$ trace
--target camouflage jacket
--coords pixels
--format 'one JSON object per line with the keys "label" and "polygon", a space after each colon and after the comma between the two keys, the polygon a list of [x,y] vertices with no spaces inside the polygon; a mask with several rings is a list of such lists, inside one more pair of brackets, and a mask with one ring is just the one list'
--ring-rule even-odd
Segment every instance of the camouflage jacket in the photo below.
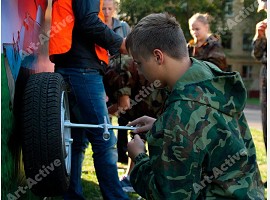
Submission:
{"label": "camouflage jacket", "polygon": [[133,62],[133,59],[127,55],[119,55],[115,57],[110,59],[110,61],[109,65],[106,70],[103,80],[106,92],[107,96],[108,94],[109,100],[113,103],[117,103],[117,100],[118,96],[122,95],[126,95],[130,96],[131,94],[131,85],[132,85],[134,81],[132,80],[136,80],[138,79],[137,70]]}
{"label": "camouflage jacket", "polygon": [[259,61],[266,66],[267,60],[267,41],[266,37],[262,37],[264,38],[258,38],[254,39],[253,46],[253,52],[252,52],[254,57]]}
{"label": "camouflage jacket", "polygon": [[147,134],[147,138],[149,153],[149,157],[145,154],[141,154],[136,160],[135,165],[130,177],[131,182],[136,192],[146,199],[162,200],[197,199],[240,199],[244,200],[249,199],[264,199],[264,190],[258,168],[256,159],[255,148],[249,128],[243,112],[246,100],[246,90],[238,72],[223,72],[215,66],[207,62],[204,63],[193,58],[193,64],[187,72],[178,80],[166,102],[165,110],[156,121],[151,129]]}
{"label": "camouflage jacket", "polygon": [[194,40],[190,40],[188,44],[188,46],[189,56],[201,60],[208,61],[215,64],[216,65],[225,72],[227,70],[227,66],[226,57],[223,48],[221,44],[218,36],[214,35],[210,35],[202,46],[198,47],[196,45],[194,42]]}

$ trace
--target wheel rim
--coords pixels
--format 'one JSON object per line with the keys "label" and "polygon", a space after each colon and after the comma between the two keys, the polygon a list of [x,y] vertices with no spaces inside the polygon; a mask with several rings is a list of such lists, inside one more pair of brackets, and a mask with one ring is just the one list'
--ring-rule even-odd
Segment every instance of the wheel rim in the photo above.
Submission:
{"label": "wheel rim", "polygon": [[61,131],[62,145],[64,154],[66,170],[68,175],[70,175],[71,169],[71,146],[73,139],[72,141],[71,134],[71,128],[69,127],[64,126],[65,119],[66,120],[70,120],[70,117],[68,101],[67,95],[65,91],[63,91],[61,97]]}

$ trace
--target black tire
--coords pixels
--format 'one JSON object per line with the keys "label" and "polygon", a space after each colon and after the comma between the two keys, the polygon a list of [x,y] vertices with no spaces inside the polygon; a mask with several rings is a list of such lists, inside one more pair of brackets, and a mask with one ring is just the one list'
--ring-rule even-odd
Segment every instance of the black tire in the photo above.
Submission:
{"label": "black tire", "polygon": [[57,73],[38,73],[30,76],[25,88],[23,98],[23,105],[21,122],[22,124],[22,149],[25,172],[26,175],[27,189],[31,189],[33,193],[39,196],[55,196],[62,195],[67,189],[69,185],[69,170],[66,164],[67,153],[65,146],[63,119],[63,111],[62,106],[63,102],[63,98],[66,105],[66,109],[64,113],[64,118],[69,120],[69,113],[65,83],[62,76]]}

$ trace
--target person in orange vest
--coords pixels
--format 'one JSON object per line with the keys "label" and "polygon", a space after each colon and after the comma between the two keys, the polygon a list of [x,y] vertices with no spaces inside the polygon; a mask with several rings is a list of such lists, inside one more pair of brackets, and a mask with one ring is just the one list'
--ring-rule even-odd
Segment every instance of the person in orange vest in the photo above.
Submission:
{"label": "person in orange vest", "polygon": [[[127,53],[125,46],[125,39],[118,35],[106,25],[102,21],[104,17],[102,12],[100,12],[103,4],[102,0],[82,0],[78,1],[66,0],[54,0],[52,4],[52,20],[51,24],[49,48],[50,59],[55,65],[55,72],[60,73],[64,78],[67,83],[71,121],[75,123],[92,124],[100,124],[104,123],[104,116],[109,120],[106,104],[106,96],[103,83],[103,77],[104,71],[108,62],[108,53],[112,56],[121,53]],[[73,139],[71,165],[70,186],[67,192],[64,196],[64,199],[74,199],[78,200],[85,199],[83,195],[81,181],[82,164],[85,150],[90,142],[92,147],[94,163],[96,173],[102,195],[104,199],[119,199],[124,200],[129,198],[122,189],[119,180],[117,168],[117,152],[115,146],[116,142],[116,138],[112,130],[110,133],[110,138],[107,142],[103,138],[103,129],[94,129],[72,128],[71,134]]]}

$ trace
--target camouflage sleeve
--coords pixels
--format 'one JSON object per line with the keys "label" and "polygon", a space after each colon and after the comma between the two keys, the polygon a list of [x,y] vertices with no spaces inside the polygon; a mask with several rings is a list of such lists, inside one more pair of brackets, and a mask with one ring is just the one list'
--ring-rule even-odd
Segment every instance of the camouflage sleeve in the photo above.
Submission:
{"label": "camouflage sleeve", "polygon": [[[176,153],[178,158],[170,160],[166,160],[166,155],[162,155],[158,158],[153,159],[145,158],[136,164],[131,173],[130,178],[132,185],[137,193],[144,198],[149,199],[157,200],[170,199],[174,200],[183,199],[197,199],[199,193],[194,193],[193,183],[200,183],[200,170],[197,168],[200,166],[192,162],[185,162],[186,158],[183,158],[179,161],[181,154],[186,155],[189,159],[193,160],[195,158],[192,152],[182,151],[181,146],[175,149],[169,148],[164,149],[165,152],[170,153]],[[182,142],[185,142],[190,143],[186,140]]]}
{"label": "camouflage sleeve", "polygon": [[136,163],[134,168],[131,173],[130,180],[136,192],[146,199],[152,199],[157,200],[170,199],[174,200],[183,199],[195,199],[200,195],[194,192],[193,183],[200,183],[201,167],[200,159],[204,157],[200,152],[195,152],[197,147],[194,147],[193,142],[182,135],[183,130],[181,126],[179,116],[177,112],[170,113],[169,119],[163,115],[157,120],[152,129],[148,134],[147,140],[149,144],[149,150],[150,158],[145,158]]}
{"label": "camouflage sleeve", "polygon": [[103,78],[104,85],[106,92],[106,93],[109,98],[110,102],[115,103],[117,103],[118,94],[118,90],[121,88],[125,87],[127,84],[127,74],[117,70],[118,69],[112,68],[108,68]]}
{"label": "camouflage sleeve", "polygon": [[253,48],[252,55],[259,61],[261,61],[264,55],[265,50],[266,52],[267,44],[267,40],[264,36],[263,38],[258,38],[254,40],[253,44]]}
{"label": "camouflage sleeve", "polygon": [[220,43],[216,42],[211,45],[213,45],[210,50],[207,57],[206,61],[208,61],[215,64],[216,65],[222,70],[225,71],[227,70],[227,65],[226,58],[223,47],[222,47]]}
{"label": "camouflage sleeve", "polygon": [[106,91],[106,93],[111,101],[114,103],[118,101],[117,100],[118,96],[125,95],[131,95],[131,81],[133,77],[132,77],[134,72],[131,70],[133,66],[133,59],[125,55],[121,55],[121,56],[111,59],[110,62],[109,66],[106,71],[103,80]]}
{"label": "camouflage sleeve", "polygon": [[116,95],[123,96],[121,95],[126,95],[131,96],[131,88],[129,87],[123,87],[118,90],[118,94]]}
{"label": "camouflage sleeve", "polygon": [[139,160],[141,161],[136,162],[135,166],[132,170],[130,175],[130,179],[131,183],[135,190],[141,197],[146,198],[148,189],[146,189],[148,188],[143,186],[148,185],[149,185],[150,180],[153,176],[153,172],[151,168],[151,162],[150,162],[148,157],[144,157],[146,158]]}
{"label": "camouflage sleeve", "polygon": [[[131,96],[132,87],[133,89],[134,87],[134,82],[136,85],[137,83],[137,75],[138,73],[136,67],[134,66],[133,59],[130,57],[126,55],[122,55],[121,64],[121,70],[124,75],[125,73],[125,83],[121,85],[117,91],[117,95],[127,95]],[[135,82],[136,80],[136,83]]]}

